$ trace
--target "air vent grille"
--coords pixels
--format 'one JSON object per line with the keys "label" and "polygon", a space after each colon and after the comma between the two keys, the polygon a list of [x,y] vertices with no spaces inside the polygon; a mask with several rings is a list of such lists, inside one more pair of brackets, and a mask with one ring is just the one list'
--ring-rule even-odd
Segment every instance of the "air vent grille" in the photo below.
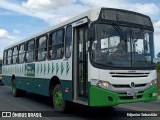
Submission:
{"label": "air vent grille", "polygon": [[127,72],[129,73],[116,72],[110,72],[110,75],[113,77],[148,77],[150,73],[148,72],[146,72],[142,73],[144,72],[138,73],[131,73]]}

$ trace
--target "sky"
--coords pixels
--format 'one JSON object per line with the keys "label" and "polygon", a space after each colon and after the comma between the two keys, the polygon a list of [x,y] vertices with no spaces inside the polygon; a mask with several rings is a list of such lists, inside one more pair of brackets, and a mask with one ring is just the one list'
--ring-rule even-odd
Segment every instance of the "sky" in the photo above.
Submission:
{"label": "sky", "polygon": [[150,16],[153,22],[154,28],[155,50],[155,54],[156,56],[159,51],[160,53],[160,0],[62,0],[9,0],[0,0],[0,57],[4,56],[3,55],[3,49],[7,46],[22,40],[28,37],[44,30],[59,23],[68,19],[85,11],[94,7],[101,7],[116,8],[129,10],[141,13]]}

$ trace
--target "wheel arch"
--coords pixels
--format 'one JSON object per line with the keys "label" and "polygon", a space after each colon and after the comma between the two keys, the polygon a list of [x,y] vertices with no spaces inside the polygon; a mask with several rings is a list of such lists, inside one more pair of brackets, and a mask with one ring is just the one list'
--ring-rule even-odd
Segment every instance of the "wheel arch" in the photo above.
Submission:
{"label": "wheel arch", "polygon": [[53,92],[54,89],[57,84],[60,84],[61,86],[61,81],[60,80],[57,76],[53,76],[50,81],[49,86],[49,95],[52,96]]}

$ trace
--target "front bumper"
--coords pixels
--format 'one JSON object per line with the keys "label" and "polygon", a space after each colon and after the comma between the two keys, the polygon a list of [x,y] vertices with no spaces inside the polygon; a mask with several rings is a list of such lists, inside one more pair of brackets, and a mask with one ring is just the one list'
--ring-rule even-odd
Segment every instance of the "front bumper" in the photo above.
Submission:
{"label": "front bumper", "polygon": [[107,89],[103,89],[95,86],[91,86],[90,89],[89,106],[114,106],[120,104],[128,103],[139,102],[148,102],[157,100],[158,95],[155,94],[159,94],[157,92],[157,85],[154,86],[142,92],[139,92],[137,96],[137,98],[135,98],[132,96],[127,96],[127,93],[118,93],[106,90]]}

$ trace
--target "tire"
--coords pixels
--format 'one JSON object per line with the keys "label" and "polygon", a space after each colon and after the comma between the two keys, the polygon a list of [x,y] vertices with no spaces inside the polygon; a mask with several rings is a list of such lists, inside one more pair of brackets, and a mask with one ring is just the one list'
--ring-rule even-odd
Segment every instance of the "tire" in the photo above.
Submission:
{"label": "tire", "polygon": [[13,79],[12,84],[12,94],[15,98],[16,97],[19,95],[19,91],[16,87],[16,81],[17,80]]}
{"label": "tire", "polygon": [[16,82],[15,78],[12,82],[12,94],[14,97],[25,96],[26,95],[26,91],[18,89],[16,86]]}
{"label": "tire", "polygon": [[62,88],[60,84],[57,84],[54,89],[53,92],[53,103],[55,111],[61,113],[65,113],[67,110],[68,106],[68,102],[64,100],[64,98],[62,92]]}

